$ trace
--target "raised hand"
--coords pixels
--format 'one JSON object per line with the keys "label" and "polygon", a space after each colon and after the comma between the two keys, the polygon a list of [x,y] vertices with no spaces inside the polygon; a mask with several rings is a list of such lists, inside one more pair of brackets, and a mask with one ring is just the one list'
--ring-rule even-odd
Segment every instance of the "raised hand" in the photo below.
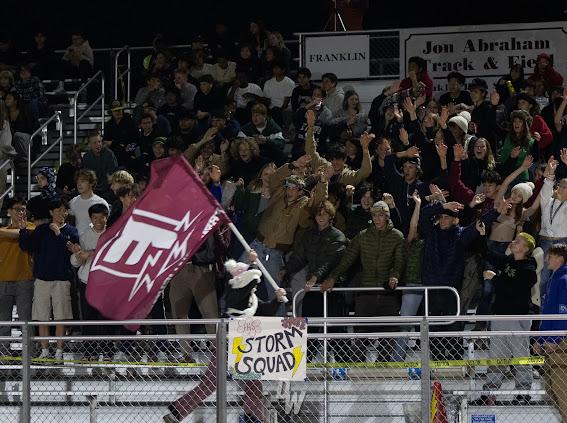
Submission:
{"label": "raised hand", "polygon": [[469,204],[470,209],[471,208],[474,208],[479,205],[486,201],[486,196],[484,193],[480,193],[475,195]]}
{"label": "raised hand", "polygon": [[446,158],[448,149],[447,145],[443,144],[435,144],[438,156],[441,158]]}
{"label": "raised hand", "polygon": [[415,105],[410,97],[405,97],[407,98],[404,98],[403,104],[406,111],[411,114],[415,114],[416,110],[416,105]]}
{"label": "raised hand", "polygon": [[420,153],[418,148],[415,146],[413,146],[404,151],[404,155],[405,157],[410,158],[420,157]]}
{"label": "raised hand", "polygon": [[461,204],[457,202],[448,202],[443,204],[443,209],[453,211],[451,212],[456,212],[460,211],[464,209],[464,206]]}
{"label": "raised hand", "polygon": [[440,113],[439,118],[439,123],[442,128],[444,128],[446,125],[448,119],[449,113],[449,109],[445,106],[443,106]]}
{"label": "raised hand", "polygon": [[404,145],[408,145],[409,143],[409,135],[406,129],[402,127],[399,131],[399,137],[401,141]]}
{"label": "raised hand", "polygon": [[369,145],[375,137],[375,134],[371,133],[369,133],[365,131],[360,137],[360,143],[362,147],[363,150],[367,150],[369,146]]}
{"label": "raised hand", "polygon": [[390,209],[395,209],[396,207],[395,201],[393,196],[389,193],[384,193],[383,196],[383,201],[387,204]]}
{"label": "raised hand", "polygon": [[527,155],[524,160],[521,166],[521,167],[525,169],[529,169],[532,166],[533,162],[533,158],[531,155]]}
{"label": "raised hand", "polygon": [[412,198],[416,206],[417,206],[421,204],[421,198],[418,191],[417,190],[413,190],[415,191],[412,194]]}
{"label": "raised hand", "polygon": [[460,144],[456,143],[458,144],[454,144],[453,149],[454,159],[455,161],[459,161],[464,160],[465,152],[464,147]]}
{"label": "raised hand", "polygon": [[560,151],[560,158],[562,162],[566,165],[567,165],[567,148],[562,148]]}
{"label": "raised hand", "polygon": [[503,198],[500,202],[499,207],[498,205],[497,211],[501,214],[507,214],[509,210],[511,210],[513,205],[510,199],[507,199]]}

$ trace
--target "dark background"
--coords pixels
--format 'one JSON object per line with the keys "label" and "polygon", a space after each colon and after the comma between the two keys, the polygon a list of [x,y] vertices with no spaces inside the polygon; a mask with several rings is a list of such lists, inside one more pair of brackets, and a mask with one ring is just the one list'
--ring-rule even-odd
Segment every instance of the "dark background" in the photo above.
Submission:
{"label": "dark background", "polygon": [[[14,44],[20,49],[25,49],[32,40],[33,32],[38,29],[47,32],[52,48],[63,48],[70,44],[70,32],[75,29],[84,30],[93,48],[120,46],[126,44],[133,46],[150,45],[155,33],[163,33],[171,43],[187,43],[197,34],[206,35],[212,31],[215,21],[225,22],[238,38],[246,30],[251,19],[262,18],[268,29],[280,30],[287,39],[296,31],[322,31],[329,12],[329,2],[325,0],[233,0],[183,1],[159,0],[70,1],[52,2],[3,0],[0,7],[1,16],[0,33],[11,37]],[[391,28],[418,26],[467,25],[476,24],[549,21],[565,20],[567,16],[562,12],[567,8],[565,0],[531,1],[419,1],[396,1],[369,0],[369,8],[365,16],[364,23],[366,29]]]}

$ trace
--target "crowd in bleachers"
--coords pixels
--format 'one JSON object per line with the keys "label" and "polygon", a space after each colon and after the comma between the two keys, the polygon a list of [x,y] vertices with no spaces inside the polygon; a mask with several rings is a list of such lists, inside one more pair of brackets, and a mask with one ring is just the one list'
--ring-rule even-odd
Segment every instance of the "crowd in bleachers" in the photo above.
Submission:
{"label": "crowd in bleachers", "polygon": [[[317,85],[306,67],[291,72],[292,58],[280,34],[252,22],[247,40],[234,40],[221,25],[211,41],[196,40],[189,51],[176,55],[158,38],[153,52],[139,66],[146,83],[136,89],[135,106],[112,101],[104,132],[91,130],[84,145],[70,148],[67,161],[58,170],[43,168],[36,174],[40,194],[26,202],[18,196],[5,202],[12,222],[0,232],[0,320],[10,320],[14,302],[20,318],[37,320],[102,319],[83,298],[97,237],[132,205],[150,177],[150,162],[167,156],[184,155],[245,237],[276,282],[293,294],[305,288],[300,309],[303,316],[322,316],[321,292],[337,286],[383,287],[382,292],[329,293],[329,315],[382,316],[415,316],[423,310],[423,290],[399,292],[398,286],[450,286],[460,291],[462,314],[474,308],[479,315],[565,313],[564,305],[567,252],[567,91],[550,55],[539,54],[534,70],[515,65],[491,88],[483,78],[468,79],[454,71],[447,76],[449,92],[434,95],[425,59],[410,57],[407,76],[380,92],[365,111],[356,92],[330,72]],[[172,281],[150,316],[184,318],[197,311],[209,319],[223,314],[224,260],[243,256],[243,247],[223,228],[213,235]],[[47,108],[41,82],[34,74],[53,71],[47,61],[57,60],[40,52],[42,38],[38,35],[34,63],[20,65],[17,76],[8,65],[0,74],[0,124],[13,134],[30,132]],[[84,79],[93,71],[92,49],[78,33],[61,62],[59,78],[70,75]],[[458,310],[450,291],[432,292],[428,311],[433,315],[454,315]],[[408,343],[402,339],[383,345],[381,356],[403,361]],[[454,358],[463,355],[457,344],[447,345],[441,337],[433,350],[437,357]],[[258,289],[260,299],[272,300],[277,292],[265,282]],[[521,322],[505,321],[499,330],[526,329]],[[118,353],[134,354],[127,344],[120,344]],[[185,345],[182,351],[190,361],[191,345]],[[48,345],[43,345],[41,357],[49,357]],[[61,357],[63,345],[60,341],[55,355]],[[276,315],[287,312],[282,303]],[[62,322],[58,334],[66,333]],[[502,382],[494,377],[492,387]],[[7,155],[10,145],[2,142]]]}

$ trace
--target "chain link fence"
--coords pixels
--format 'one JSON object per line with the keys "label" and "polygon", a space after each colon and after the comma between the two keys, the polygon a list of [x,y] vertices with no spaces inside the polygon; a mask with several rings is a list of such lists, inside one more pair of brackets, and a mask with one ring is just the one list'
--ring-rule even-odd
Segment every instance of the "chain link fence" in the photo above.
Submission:
{"label": "chain link fence", "polygon": [[[476,316],[460,316],[449,325],[440,325],[442,318],[312,318],[308,325],[307,378],[302,382],[254,381],[235,380],[226,369],[226,354],[217,355],[217,351],[226,351],[226,322],[216,321],[217,335],[200,334],[197,327],[205,321],[182,321],[191,327],[191,335],[168,334],[181,321],[147,321],[137,333],[128,332],[119,325],[97,322],[101,336],[37,337],[35,324],[12,324],[11,336],[0,337],[0,422],[163,422],[173,403],[180,414],[170,416],[170,422],[264,422],[336,423],[397,422],[403,423],[446,422],[558,422],[567,421],[567,378],[567,332],[530,332],[533,322],[528,318],[490,317],[490,331],[473,331]],[[54,357],[57,339],[64,339],[63,356]],[[42,358],[40,342],[48,340],[50,355]],[[405,331],[388,332],[393,324]],[[343,328],[341,332],[332,331],[334,325]]]}

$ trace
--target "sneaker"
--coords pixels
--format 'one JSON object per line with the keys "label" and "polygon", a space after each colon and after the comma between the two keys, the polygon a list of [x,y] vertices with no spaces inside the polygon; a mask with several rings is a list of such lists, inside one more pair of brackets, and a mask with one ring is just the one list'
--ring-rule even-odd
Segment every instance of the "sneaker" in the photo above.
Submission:
{"label": "sneaker", "polygon": [[57,349],[55,353],[54,359],[58,361],[63,361],[63,350],[61,349]]}
{"label": "sneaker", "polygon": [[50,349],[45,349],[44,347],[41,351],[40,356],[39,354],[38,359],[48,359],[50,357],[49,350]]}

